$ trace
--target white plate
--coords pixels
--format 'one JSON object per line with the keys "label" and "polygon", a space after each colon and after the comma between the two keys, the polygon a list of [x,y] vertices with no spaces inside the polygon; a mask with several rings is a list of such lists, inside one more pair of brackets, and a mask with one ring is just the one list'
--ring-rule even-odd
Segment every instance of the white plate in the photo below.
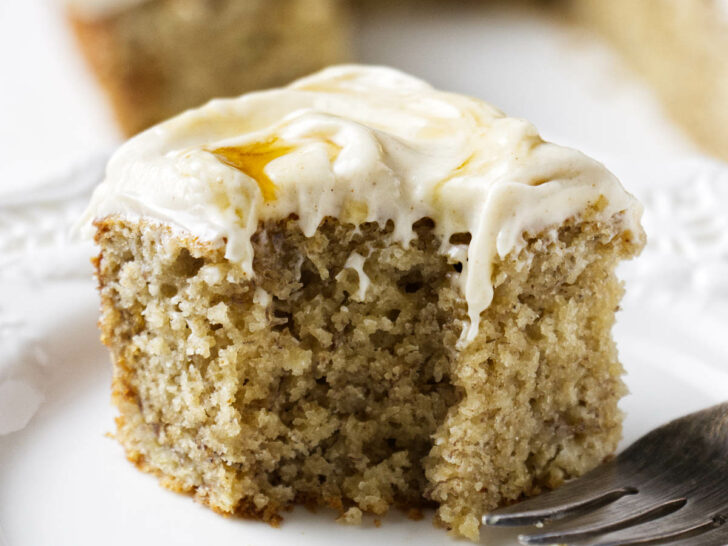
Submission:
{"label": "white plate", "polygon": [[[105,435],[112,430],[113,411],[109,404],[110,368],[105,350],[96,342],[95,317],[96,298],[89,281],[64,282],[63,290],[53,283],[45,283],[34,296],[48,308],[57,310],[73,301],[73,307],[58,314],[58,321],[46,329],[45,349],[50,354],[62,355],[62,365],[49,368],[51,375],[45,402],[25,430],[0,438],[0,521],[11,546],[39,545],[156,544],[214,544],[218,545],[275,544],[397,544],[411,542],[421,545],[453,542],[444,531],[432,527],[429,518],[414,523],[395,511],[377,529],[370,518],[362,529],[335,524],[334,514],[324,509],[315,514],[299,508],[286,515],[282,527],[276,530],[262,523],[221,517],[184,496],[163,490],[153,477],[141,473],[126,461],[119,445]],[[627,298],[616,332],[631,394],[622,401],[627,414],[625,425],[625,443],[673,417],[728,399],[728,352],[704,325],[722,326],[701,307],[687,301],[666,306],[657,298]],[[483,534],[489,545],[514,544],[514,533],[487,529]],[[722,324],[723,331],[728,331],[727,319]]]}

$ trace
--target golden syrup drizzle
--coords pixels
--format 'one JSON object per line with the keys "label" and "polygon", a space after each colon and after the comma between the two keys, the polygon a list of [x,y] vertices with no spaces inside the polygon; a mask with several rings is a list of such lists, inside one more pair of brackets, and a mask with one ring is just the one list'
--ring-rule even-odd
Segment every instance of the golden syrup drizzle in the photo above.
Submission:
{"label": "golden syrup drizzle", "polygon": [[247,145],[223,147],[217,148],[211,151],[220,161],[246,174],[255,180],[260,189],[265,202],[270,202],[276,200],[276,187],[272,180],[265,174],[265,168],[267,164],[291,151],[294,147],[283,145],[280,140],[274,138],[268,141],[252,143]]}

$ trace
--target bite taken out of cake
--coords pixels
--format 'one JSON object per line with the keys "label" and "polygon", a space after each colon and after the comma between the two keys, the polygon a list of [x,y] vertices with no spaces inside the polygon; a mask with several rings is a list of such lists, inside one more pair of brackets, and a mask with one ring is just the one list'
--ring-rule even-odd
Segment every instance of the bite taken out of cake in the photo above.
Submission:
{"label": "bite taken out of cake", "polygon": [[584,473],[613,453],[621,435],[622,370],[611,331],[623,288],[613,271],[620,260],[636,256],[644,244],[640,205],[602,165],[578,152],[543,141],[530,123],[509,117],[479,100],[436,90],[418,79],[385,67],[336,66],[281,88],[213,102],[178,116],[131,139],[110,160],[105,181],[97,188],[83,222],[101,248],[96,263],[101,302],[100,328],[113,360],[113,401],[119,411],[117,436],[131,461],[174,490],[188,492],[216,511],[279,522],[283,509],[297,502],[334,506],[351,522],[363,512],[381,515],[391,507],[436,507],[436,523],[476,541],[482,513]]}

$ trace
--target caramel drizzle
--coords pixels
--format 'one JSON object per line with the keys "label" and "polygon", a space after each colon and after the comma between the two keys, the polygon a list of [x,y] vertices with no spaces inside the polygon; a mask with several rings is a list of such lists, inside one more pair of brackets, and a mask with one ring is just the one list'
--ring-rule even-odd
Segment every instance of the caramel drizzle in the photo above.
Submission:
{"label": "caramel drizzle", "polygon": [[279,140],[275,138],[264,142],[257,142],[240,146],[231,146],[216,148],[211,151],[220,161],[242,172],[255,180],[261,191],[264,202],[270,202],[276,199],[277,188],[273,181],[266,175],[265,170],[267,164],[291,151],[294,148],[282,144]]}

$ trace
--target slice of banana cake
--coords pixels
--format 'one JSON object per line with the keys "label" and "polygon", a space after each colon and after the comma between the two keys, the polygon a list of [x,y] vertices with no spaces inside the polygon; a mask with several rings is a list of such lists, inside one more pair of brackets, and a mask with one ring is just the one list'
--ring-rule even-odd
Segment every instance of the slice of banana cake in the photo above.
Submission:
{"label": "slice of banana cake", "polygon": [[164,486],[189,493],[217,511],[279,522],[282,509],[296,502],[334,506],[351,522],[365,512],[383,514],[391,507],[437,507],[436,522],[467,538],[477,540],[483,512],[586,472],[616,450],[623,417],[617,405],[625,390],[611,330],[623,289],[613,270],[620,260],[636,256],[644,243],[639,204],[602,165],[576,151],[544,142],[530,123],[509,117],[479,100],[436,90],[422,81],[385,67],[337,66],[280,88],[217,101],[180,115],[131,139],[115,154],[84,218],[101,249],[96,264],[101,300],[100,328],[113,360],[113,400],[119,410],[117,437],[136,466],[159,476]]}

